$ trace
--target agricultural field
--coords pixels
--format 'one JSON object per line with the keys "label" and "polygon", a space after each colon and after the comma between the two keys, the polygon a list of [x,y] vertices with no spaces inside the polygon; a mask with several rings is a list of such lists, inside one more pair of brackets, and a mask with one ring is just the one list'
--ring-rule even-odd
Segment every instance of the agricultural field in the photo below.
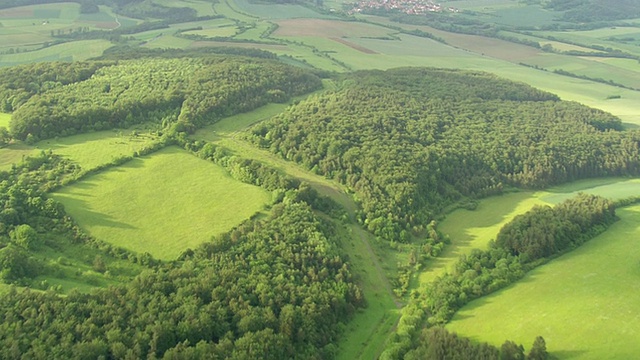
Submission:
{"label": "agricultural field", "polygon": [[11,118],[11,114],[4,113],[0,112],[0,127],[4,127],[8,129]]}
{"label": "agricultural field", "polygon": [[242,183],[234,179],[221,167],[195,157],[175,147],[170,147],[148,156],[134,159],[116,168],[86,178],[53,194],[54,198],[64,204],[67,212],[89,233],[97,238],[139,253],[148,252],[154,257],[165,260],[173,260],[188,248],[192,248],[218,234],[227,231],[263,209],[272,196],[260,188]]}
{"label": "agricultural field", "polygon": [[579,191],[616,200],[635,195],[640,195],[640,179],[616,178],[603,178],[578,181],[540,191],[519,191],[481,200],[476,210],[458,209],[447,215],[445,219],[439,224],[439,229],[450,237],[452,242],[425,272],[421,273],[419,277],[420,284],[430,282],[452,266],[461,254],[469,254],[474,248],[485,249],[490,240],[494,239],[502,227],[516,216],[526,212],[536,205],[554,205],[575,196]]}
{"label": "agricultural field", "polygon": [[45,140],[39,142],[35,144],[36,149],[50,150],[80,165],[83,170],[91,170],[109,163],[116,159],[126,156],[133,156],[134,153],[160,140],[157,136],[133,128],[125,130],[108,130],[76,135],[57,139]]}
{"label": "agricultural field", "polygon": [[20,53],[0,55],[0,66],[11,66],[28,63],[48,61],[80,61],[99,56],[107,49],[113,45],[105,40],[82,40],[54,45],[38,50]]}
{"label": "agricultural field", "polygon": [[640,249],[635,242],[640,236],[640,205],[617,210],[620,220],[614,224],[604,233],[576,249],[530,272],[524,279],[505,289],[472,302],[459,311],[447,328],[477,341],[486,341],[498,346],[507,338],[527,346],[535,336],[543,336],[552,355],[561,358],[587,358],[592,359],[615,358],[633,358],[640,350],[637,339],[640,334],[640,325],[637,316],[640,269],[638,265]]}
{"label": "agricultural field", "polygon": [[308,18],[312,19],[321,18],[335,18],[332,16],[321,14],[309,8],[300,5],[274,4],[263,4],[252,2],[248,0],[226,0],[234,3],[233,8],[242,13],[258,18],[266,20],[300,18]]}

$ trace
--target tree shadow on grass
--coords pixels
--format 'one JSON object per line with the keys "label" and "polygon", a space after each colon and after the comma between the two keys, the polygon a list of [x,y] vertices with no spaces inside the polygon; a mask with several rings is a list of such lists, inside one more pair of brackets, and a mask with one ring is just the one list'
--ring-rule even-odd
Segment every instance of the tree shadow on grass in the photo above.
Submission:
{"label": "tree shadow on grass", "polygon": [[[127,223],[115,220],[112,216],[95,211],[89,210],[90,206],[88,202],[75,196],[64,195],[58,194],[57,199],[60,202],[64,205],[65,209],[73,218],[82,220],[78,221],[82,227],[87,228],[85,227],[99,226],[126,229],[137,229],[137,228]],[[91,196],[89,195],[80,195],[83,196]]]}

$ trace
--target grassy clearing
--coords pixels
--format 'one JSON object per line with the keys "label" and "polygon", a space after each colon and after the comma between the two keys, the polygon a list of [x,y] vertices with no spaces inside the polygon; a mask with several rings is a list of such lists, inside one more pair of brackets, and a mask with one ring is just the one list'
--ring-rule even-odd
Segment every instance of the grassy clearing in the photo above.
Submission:
{"label": "grassy clearing", "polygon": [[99,56],[108,48],[113,45],[107,40],[84,40],[82,41],[77,41],[51,46],[40,50],[15,54],[4,54],[0,55],[0,66],[10,66],[27,63],[50,61],[80,61]]}
{"label": "grassy clearing", "polygon": [[494,239],[502,226],[518,215],[526,212],[536,205],[556,204],[574,196],[579,192],[584,192],[612,199],[620,199],[636,194],[640,194],[640,179],[614,178],[597,178],[578,181],[536,192],[526,191],[510,193],[482,200],[476,210],[472,211],[461,209],[456,210],[447,216],[438,226],[441,231],[450,236],[452,243],[446,247],[442,254],[431,263],[419,276],[419,283],[425,284],[431,281],[451,268],[461,255],[468,254],[475,248],[484,249],[490,240]]}
{"label": "grassy clearing", "polygon": [[224,169],[204,160],[199,159],[175,147],[170,147],[146,157],[135,159],[117,168],[100,173],[60,190],[52,196],[63,203],[66,209],[82,227],[95,237],[136,252],[148,252],[158,259],[173,260],[186,248],[193,248],[215,235],[229,230],[262,209],[270,198],[270,194],[260,188],[234,180]]}
{"label": "grassy clearing", "polygon": [[0,149],[0,170],[9,170],[12,164],[21,162],[24,157],[32,155],[38,151],[33,146],[29,146],[22,143],[18,143],[14,144],[11,144],[6,147]]}
{"label": "grassy clearing", "polygon": [[11,114],[4,113],[0,112],[0,127],[4,127],[8,129],[11,118]]}
{"label": "grassy clearing", "polygon": [[185,7],[192,8],[196,10],[198,16],[208,16],[215,15],[211,2],[194,0],[177,1],[173,0],[154,0],[154,2],[160,5],[168,7],[174,7],[178,8]]}
{"label": "grassy clearing", "polygon": [[231,6],[241,12],[265,19],[276,19],[299,18],[331,18],[331,16],[318,13],[309,8],[300,5],[270,4],[263,4],[247,1],[249,0],[227,0],[233,3]]}
{"label": "grassy clearing", "polygon": [[109,130],[76,135],[57,139],[44,140],[35,144],[38,149],[51,149],[55,153],[63,156],[77,163],[85,170],[90,170],[124,156],[133,156],[135,152],[140,150],[158,140],[158,138],[147,133],[140,132],[137,136],[133,135],[133,129],[127,130]]}
{"label": "grassy clearing", "polygon": [[620,220],[607,231],[579,248],[536,269],[511,287],[472,302],[457,313],[447,328],[464,336],[498,345],[508,338],[528,346],[538,334],[545,338],[548,350],[557,358],[616,359],[634,358],[640,349],[637,339],[640,334],[640,319],[637,310],[640,305],[640,299],[637,295],[640,290],[640,267],[638,263],[640,248],[637,241],[640,237],[640,205],[618,210]]}
{"label": "grassy clearing", "polygon": [[[347,225],[340,223],[336,224],[341,238],[345,240],[341,245],[344,252],[349,258],[369,305],[357,313],[353,320],[347,324],[344,334],[339,343],[338,359],[366,359],[377,358],[382,350],[391,331],[399,319],[399,305],[394,298],[388,278],[395,268],[399,251],[391,254],[387,247],[353,222]],[[236,138],[238,131],[281,112],[288,105],[280,104],[271,104],[250,112],[226,118],[215,124],[195,133],[194,138],[211,141],[241,157],[254,159],[308,183],[321,194],[330,197],[340,204],[352,215],[357,207],[352,199],[339,184],[303,169],[293,163],[284,160],[264,150],[258,149]],[[330,87],[331,83],[324,86]]]}
{"label": "grassy clearing", "polygon": [[[557,94],[565,100],[577,101],[587,105],[607,111],[617,116],[630,125],[640,125],[640,111],[637,106],[640,101],[640,92],[623,89],[609,85],[559,75],[517,65],[521,61],[537,55],[538,51],[530,47],[498,40],[469,35],[447,33],[430,28],[392,23],[383,18],[368,16],[367,19],[378,23],[402,26],[409,30],[418,28],[444,38],[451,45],[457,48],[458,53],[450,51],[453,56],[428,56],[420,53],[430,49],[429,44],[414,40],[411,46],[399,46],[399,44],[381,44],[382,40],[360,39],[352,41],[381,53],[376,55],[362,54],[350,62],[338,54],[332,54],[337,58],[344,61],[355,69],[386,68],[401,66],[429,66],[487,71],[506,78],[526,83],[538,88]],[[613,101],[606,99],[612,95],[618,95],[622,97]],[[389,50],[397,51],[396,55],[386,55]],[[483,44],[488,45],[478,47],[472,44]],[[466,56],[455,56],[458,54],[466,54]],[[496,46],[487,46],[494,42]],[[436,46],[430,51],[436,51]],[[441,54],[445,53],[444,48]]]}

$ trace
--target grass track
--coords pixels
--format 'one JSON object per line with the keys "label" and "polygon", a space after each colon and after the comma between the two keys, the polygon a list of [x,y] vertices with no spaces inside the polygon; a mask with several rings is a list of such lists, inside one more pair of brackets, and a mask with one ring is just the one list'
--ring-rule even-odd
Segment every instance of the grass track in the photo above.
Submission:
{"label": "grass track", "polygon": [[[384,258],[379,255],[386,251],[376,239],[357,225],[352,217],[350,224],[336,224],[342,237],[346,241],[341,244],[344,252],[349,258],[369,305],[366,309],[359,311],[347,325],[343,336],[338,343],[339,350],[337,358],[341,360],[377,358],[382,350],[387,339],[400,316],[398,308],[402,305],[394,298],[388,278],[387,269],[394,266],[395,257],[391,256]],[[281,112],[287,106],[282,104],[270,104],[250,112],[226,118],[211,126],[196,132],[192,137],[213,142],[244,158],[252,158],[308,183],[321,194],[330,197],[341,205],[352,215],[357,207],[352,199],[339,184],[304,169],[291,162],[286,161],[264,150],[258,149],[240,140],[236,136],[238,131]]]}
{"label": "grass track", "polygon": [[144,158],[137,158],[119,167],[91,176],[56,193],[52,196],[63,203],[66,209],[83,228],[98,238],[137,252],[148,252],[159,259],[172,260],[187,248],[192,248],[218,234],[228,230],[259,211],[270,200],[270,194],[260,188],[239,182],[231,178],[225,170],[209,162],[197,158],[175,147],[169,147]]}
{"label": "grass track", "polygon": [[640,256],[640,205],[618,210],[620,221],[611,226],[609,230],[579,248],[532,271],[521,281],[506,289],[472,302],[457,313],[447,328],[472,339],[499,345],[507,338],[526,346],[531,344],[535,336],[542,335],[551,354],[561,359],[634,359],[640,350],[640,344],[637,340],[640,335],[640,317],[637,310],[640,306],[640,267],[638,263]]}

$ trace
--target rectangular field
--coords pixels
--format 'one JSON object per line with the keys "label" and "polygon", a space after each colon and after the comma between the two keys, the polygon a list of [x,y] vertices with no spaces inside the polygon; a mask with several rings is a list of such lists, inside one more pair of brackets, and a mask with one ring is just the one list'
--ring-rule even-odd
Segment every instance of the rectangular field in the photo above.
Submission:
{"label": "rectangular field", "polygon": [[637,310],[640,306],[640,267],[637,262],[640,257],[640,205],[617,210],[620,221],[614,224],[604,233],[588,242],[579,248],[534,270],[517,283],[501,291],[470,303],[455,315],[448,329],[478,341],[485,341],[497,346],[510,339],[529,348],[535,336],[544,336],[548,350],[555,358],[606,359],[630,359],[635,357],[640,350],[640,344],[637,340],[640,335],[640,316]]}
{"label": "rectangular field", "polygon": [[217,234],[227,231],[261,210],[270,198],[270,194],[258,187],[242,183],[234,179],[221,167],[191,155],[176,147],[170,147],[148,156],[135,159],[121,166],[89,177],[77,183],[62,189],[51,196],[64,204],[66,210],[88,233],[100,239],[136,252],[148,252],[158,259],[173,260],[187,248],[193,248]]}
{"label": "rectangular field", "polygon": [[117,158],[124,156],[133,156],[135,152],[159,140],[156,136],[153,136],[140,130],[140,134],[134,135],[134,131],[139,132],[132,129],[123,130],[110,130],[87,133],[56,139],[43,140],[36,144],[36,148],[46,150],[51,149],[55,153],[61,155],[78,164],[85,170],[90,170],[110,162]]}

